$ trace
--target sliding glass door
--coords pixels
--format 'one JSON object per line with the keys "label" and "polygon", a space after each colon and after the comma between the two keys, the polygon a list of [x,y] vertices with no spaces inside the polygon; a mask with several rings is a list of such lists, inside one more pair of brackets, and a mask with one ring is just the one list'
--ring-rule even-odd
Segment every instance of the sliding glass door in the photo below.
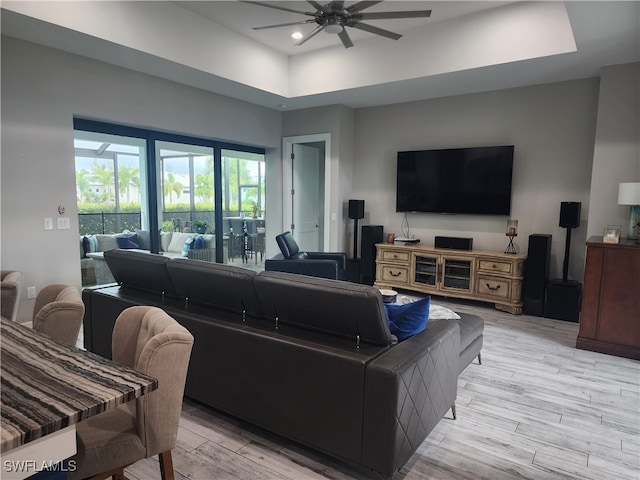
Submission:
{"label": "sliding glass door", "polygon": [[[265,220],[265,158],[263,149],[224,143],[211,140],[79,119],[74,119],[75,156],[80,236],[92,238],[92,248],[102,251],[95,243],[97,236],[107,241],[119,234],[137,233],[140,240],[138,248],[155,253],[171,254],[162,248],[161,233],[204,234],[216,262],[237,262],[242,265],[263,263]],[[233,229],[230,218],[243,220]]]}
{"label": "sliding glass door", "polygon": [[155,143],[159,174],[158,179],[159,203],[162,207],[159,219],[163,231],[186,231],[199,233],[215,233],[215,209],[214,196],[215,190],[214,163],[214,148],[161,141]]}
{"label": "sliding glass door", "polygon": [[77,198],[80,235],[101,234],[148,228],[149,213],[148,209],[145,158],[146,143],[143,139],[78,131],[74,138]]}

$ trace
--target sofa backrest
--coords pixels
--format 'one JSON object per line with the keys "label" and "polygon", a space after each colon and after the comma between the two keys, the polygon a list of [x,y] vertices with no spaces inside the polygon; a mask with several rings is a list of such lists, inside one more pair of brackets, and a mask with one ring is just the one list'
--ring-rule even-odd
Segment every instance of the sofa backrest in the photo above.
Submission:
{"label": "sofa backrest", "polygon": [[188,259],[173,259],[166,265],[176,290],[178,298],[188,301],[188,304],[198,304],[212,306],[233,312],[242,313],[256,317],[262,317],[262,311],[255,292],[252,280],[256,273],[248,269],[220,264]]}
{"label": "sofa backrest", "polygon": [[356,284],[340,281],[273,271],[264,271],[255,275],[253,281],[256,293],[265,317],[275,322],[276,316],[280,323],[352,339],[359,337],[360,342],[385,346],[390,344],[391,337],[381,296],[378,289],[372,286]]}
{"label": "sofa backrest", "polygon": [[297,243],[293,237],[290,231],[288,231],[283,233],[276,236],[276,241],[281,251],[284,258],[288,258],[296,256],[299,252],[299,247]]}
{"label": "sofa backrest", "polygon": [[115,280],[122,287],[162,295],[166,297],[176,297],[176,292],[167,269],[167,263],[171,260],[161,255],[123,249],[116,249],[103,252],[104,258]]}

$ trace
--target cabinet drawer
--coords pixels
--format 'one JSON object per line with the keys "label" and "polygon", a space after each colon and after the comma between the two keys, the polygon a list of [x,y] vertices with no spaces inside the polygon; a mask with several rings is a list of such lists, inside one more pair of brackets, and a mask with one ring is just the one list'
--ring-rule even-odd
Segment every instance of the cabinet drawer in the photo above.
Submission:
{"label": "cabinet drawer", "polygon": [[380,250],[380,256],[379,260],[384,261],[390,261],[408,264],[410,255],[409,252],[403,252],[391,250]]}
{"label": "cabinet drawer", "polygon": [[384,282],[390,282],[398,284],[401,283],[408,283],[409,277],[409,273],[408,268],[404,267],[399,267],[388,265],[383,265],[381,271],[382,276],[381,281]]}
{"label": "cabinet drawer", "polygon": [[508,262],[490,260],[484,259],[479,259],[479,270],[491,272],[496,272],[508,274],[512,274],[512,263]]}
{"label": "cabinet drawer", "polygon": [[497,277],[481,276],[480,274],[477,279],[477,294],[481,296],[490,298],[508,300],[510,299],[510,292],[511,284],[510,280]]}

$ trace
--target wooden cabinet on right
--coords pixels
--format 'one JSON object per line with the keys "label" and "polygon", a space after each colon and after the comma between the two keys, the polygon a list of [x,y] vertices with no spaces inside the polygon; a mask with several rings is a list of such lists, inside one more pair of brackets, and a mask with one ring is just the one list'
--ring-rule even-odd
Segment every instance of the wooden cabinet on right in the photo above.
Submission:
{"label": "wooden cabinet on right", "polygon": [[602,237],[591,237],[588,241],[579,332],[576,344],[577,348],[640,360],[640,246],[632,241],[621,239],[619,244],[602,243]]}

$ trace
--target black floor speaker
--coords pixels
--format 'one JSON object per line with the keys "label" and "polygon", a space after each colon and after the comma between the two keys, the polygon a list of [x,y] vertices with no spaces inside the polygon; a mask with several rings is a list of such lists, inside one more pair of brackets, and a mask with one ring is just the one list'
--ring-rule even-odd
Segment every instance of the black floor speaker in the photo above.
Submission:
{"label": "black floor speaker", "polygon": [[545,317],[555,319],[573,322],[579,322],[582,292],[582,284],[574,281],[569,281],[565,282],[559,279],[553,280],[548,284],[546,289],[545,310]]}
{"label": "black floor speaker", "polygon": [[362,284],[373,285],[375,281],[376,263],[376,249],[375,245],[383,241],[383,225],[367,225],[361,227],[361,249],[360,270],[361,282]]}
{"label": "black floor speaker", "polygon": [[348,258],[346,268],[346,276],[345,280],[349,282],[356,283],[360,283],[360,277],[361,279],[360,270],[360,259]]}
{"label": "black floor speaker", "polygon": [[544,316],[544,310],[545,294],[549,276],[551,251],[552,235],[540,234],[533,234],[529,236],[528,253],[525,263],[525,268],[523,284],[523,301],[524,313],[536,316]]}

